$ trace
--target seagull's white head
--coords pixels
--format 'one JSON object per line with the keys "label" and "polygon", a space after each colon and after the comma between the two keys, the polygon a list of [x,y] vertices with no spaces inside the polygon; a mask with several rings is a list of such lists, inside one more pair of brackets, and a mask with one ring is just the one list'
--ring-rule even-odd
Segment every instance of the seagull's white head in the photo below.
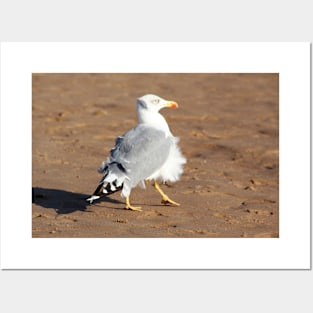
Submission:
{"label": "seagull's white head", "polygon": [[173,108],[177,108],[178,106],[176,102],[172,101],[165,100],[155,95],[148,94],[137,99],[137,111],[138,115],[139,123],[143,123],[157,128],[163,130],[167,135],[171,135],[169,127],[165,119],[159,112],[159,110],[165,107]]}
{"label": "seagull's white head", "polygon": [[172,108],[177,108],[178,106],[177,102],[165,100],[155,95],[151,94],[147,94],[137,99],[137,109],[145,109],[151,112],[157,112],[161,109],[165,107]]}

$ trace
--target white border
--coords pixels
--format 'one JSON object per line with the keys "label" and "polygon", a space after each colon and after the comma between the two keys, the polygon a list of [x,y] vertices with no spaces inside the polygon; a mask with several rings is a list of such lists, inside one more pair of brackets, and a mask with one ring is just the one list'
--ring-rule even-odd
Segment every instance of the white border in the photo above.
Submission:
{"label": "white border", "polygon": [[[310,43],[1,43],[1,267],[7,269],[155,269],[310,269]],[[280,72],[280,238],[270,239],[89,239],[31,239],[31,76],[32,72],[229,72]]]}

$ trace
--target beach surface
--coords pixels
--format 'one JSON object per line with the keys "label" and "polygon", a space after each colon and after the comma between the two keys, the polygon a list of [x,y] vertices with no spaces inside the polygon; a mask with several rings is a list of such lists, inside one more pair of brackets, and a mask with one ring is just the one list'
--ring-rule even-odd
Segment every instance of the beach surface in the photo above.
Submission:
{"label": "beach surface", "polygon": [[[32,185],[35,197],[32,206],[32,238],[61,237],[110,238],[121,237],[126,238],[191,237],[204,238],[279,237],[279,74],[85,74],[34,74],[32,84]],[[167,120],[173,134],[180,138],[179,145],[187,160],[182,177],[179,182],[162,185],[162,189],[175,201],[181,203],[178,207],[162,205],[160,196],[148,181],[146,189],[134,188],[131,194],[131,204],[142,207],[142,212],[124,210],[124,201],[119,192],[95,202],[91,205],[84,200],[94,192],[101,177],[96,170],[108,156],[117,136],[122,135],[137,124],[136,98],[148,93],[153,93],[165,99],[177,101],[179,109],[164,109],[160,112]]]}

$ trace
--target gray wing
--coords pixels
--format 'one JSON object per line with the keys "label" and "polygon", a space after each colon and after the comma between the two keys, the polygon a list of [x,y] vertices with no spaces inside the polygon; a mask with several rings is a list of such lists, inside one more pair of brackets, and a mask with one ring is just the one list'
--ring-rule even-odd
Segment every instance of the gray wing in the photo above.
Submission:
{"label": "gray wing", "polygon": [[164,132],[143,124],[139,124],[123,136],[116,139],[116,145],[111,151],[111,155],[110,162],[116,162],[122,166],[125,170],[134,187],[138,182],[143,180],[151,175],[162,166],[168,157],[170,151],[171,141],[170,137],[166,137]]}

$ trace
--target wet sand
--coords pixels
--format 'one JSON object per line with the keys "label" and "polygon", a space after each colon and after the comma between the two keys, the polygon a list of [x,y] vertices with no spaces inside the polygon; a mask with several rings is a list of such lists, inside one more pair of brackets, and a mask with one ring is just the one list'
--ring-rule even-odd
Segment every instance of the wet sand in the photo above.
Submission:
{"label": "wet sand", "polygon": [[[32,167],[32,183],[35,193],[35,202],[32,206],[32,237],[161,237],[279,237],[279,103],[279,74],[33,74],[32,141],[33,162]],[[93,193],[101,176],[96,170],[108,156],[116,137],[126,132],[137,124],[135,99],[147,93],[155,93],[163,98],[178,101],[179,109],[164,109],[160,112],[165,116],[174,135],[180,137],[180,146],[188,161],[180,181],[163,186],[164,191],[174,200],[180,203],[179,207],[160,205],[161,197],[148,182],[147,189],[135,188],[131,194],[131,204],[142,206],[142,213],[124,210],[124,200],[118,192],[91,205],[85,202],[85,198]]]}

